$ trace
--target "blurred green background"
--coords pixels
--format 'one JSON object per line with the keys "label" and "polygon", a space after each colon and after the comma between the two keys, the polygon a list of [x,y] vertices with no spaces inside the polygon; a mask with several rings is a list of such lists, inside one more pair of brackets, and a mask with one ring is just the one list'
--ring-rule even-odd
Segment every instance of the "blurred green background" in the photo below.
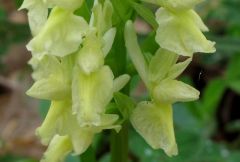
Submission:
{"label": "blurred green background", "polygon": [[[209,27],[210,32],[206,34],[209,39],[216,41],[217,52],[214,54],[196,54],[191,65],[180,79],[192,85],[201,91],[201,97],[199,101],[174,105],[174,119],[176,135],[176,139],[179,147],[179,155],[172,158],[167,157],[161,150],[154,151],[143,140],[130,126],[129,131],[129,158],[131,162],[240,162],[240,0],[209,0],[200,5],[197,9],[199,13]],[[18,12],[17,9],[23,0],[0,0],[0,162],[33,162],[38,161],[45,149],[39,142],[34,133],[35,128],[39,126],[47,111],[49,105],[48,101],[38,101],[27,97],[24,93],[30,86],[32,82],[31,77],[31,68],[27,65],[30,55],[24,47],[31,37],[29,30],[25,11]],[[99,162],[108,162],[110,157],[109,152],[109,132],[105,132],[95,137],[93,147]],[[131,81],[132,96],[137,100],[148,97],[139,79],[136,75]],[[147,36],[148,28],[141,19],[137,19],[137,29],[143,38]],[[78,157],[69,156],[66,162],[75,162],[80,161]]]}

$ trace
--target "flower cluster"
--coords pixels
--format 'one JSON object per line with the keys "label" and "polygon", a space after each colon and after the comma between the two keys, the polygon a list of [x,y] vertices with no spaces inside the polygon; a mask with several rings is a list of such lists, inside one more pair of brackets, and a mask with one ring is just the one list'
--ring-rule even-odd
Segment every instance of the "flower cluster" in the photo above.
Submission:
{"label": "flower cluster", "polygon": [[27,48],[32,54],[32,58],[29,63],[34,68],[33,77],[35,82],[31,88],[27,91],[27,94],[36,98],[51,100],[51,105],[49,111],[43,123],[36,131],[43,144],[49,146],[41,162],[55,162],[62,161],[67,154],[71,152],[76,155],[83,153],[90,145],[95,134],[100,132],[105,129],[114,129],[118,132],[122,126],[115,123],[119,119],[118,115],[106,113],[106,107],[113,97],[113,93],[118,91],[123,88],[130,78],[128,75],[122,75],[115,79],[112,71],[109,66],[104,64],[104,59],[109,52],[112,46],[116,32],[116,29],[112,27],[112,23],[111,19],[113,12],[113,8],[110,1],[106,0],[102,3],[95,1],[92,11],[93,12],[89,23],[82,17],[75,14],[75,11],[80,8],[84,2],[83,0],[25,0],[20,9],[28,9],[28,15],[30,28],[34,37],[28,44]]}
{"label": "flower cluster", "polygon": [[[43,123],[36,131],[43,144],[49,146],[41,162],[61,162],[69,152],[79,156],[91,145],[94,135],[105,129],[113,129],[119,131],[123,122],[129,119],[136,130],[154,149],[162,148],[168,156],[176,155],[178,151],[174,133],[172,105],[177,102],[193,101],[199,98],[199,91],[178,80],[177,77],[185,70],[192,60],[193,53],[197,52],[210,53],[215,52],[214,43],[206,39],[202,32],[209,31],[197,13],[193,9],[201,0],[146,0],[142,0],[162,7],[156,11],[156,21],[158,25],[156,32],[156,41],[160,47],[146,62],[144,55],[139,46],[132,22],[127,21],[124,34],[127,51],[137,71],[148,89],[151,99],[150,101],[142,101],[136,105],[128,96],[118,93],[129,81],[130,76],[126,74],[114,78],[113,72],[109,66],[105,64],[105,59],[112,47],[117,29],[113,27],[112,16],[117,16],[125,23],[124,15],[128,15],[129,6],[124,10],[125,5],[130,5],[136,2],[129,2],[117,8],[116,1],[112,1],[116,10],[115,14],[110,0],[95,0],[89,22],[83,17],[76,14],[87,3],[83,0],[24,0],[21,9],[28,9],[29,23],[33,38],[26,47],[32,54],[32,58],[29,62],[34,71],[32,75],[35,82],[26,94],[36,98],[50,100],[51,104],[49,111]],[[110,114],[106,109],[114,96],[117,112]],[[178,61],[180,56],[188,57],[183,61]],[[123,22],[116,27],[121,29]]]}
{"label": "flower cluster", "polygon": [[[145,60],[142,52],[137,42],[137,37],[131,21],[128,21],[125,27],[125,34],[126,46],[131,59],[150,94],[151,101],[144,101],[139,103],[130,116],[130,120],[133,126],[136,130],[147,142],[151,146],[155,149],[162,148],[168,156],[176,155],[178,152],[174,134],[173,122],[172,105],[177,102],[185,102],[195,100],[199,98],[199,92],[192,87],[176,79],[186,68],[192,60],[193,53],[198,52],[210,53],[215,52],[214,42],[208,41],[203,34],[202,31],[208,31],[208,29],[197,14],[193,9],[195,5],[201,2],[203,0],[186,0],[182,1],[174,0],[143,0],[143,1],[155,4],[161,6],[156,13],[156,20],[158,24],[158,27],[156,35],[156,41],[160,47],[150,59],[149,63]],[[180,55],[189,57],[184,62],[177,62]]]}

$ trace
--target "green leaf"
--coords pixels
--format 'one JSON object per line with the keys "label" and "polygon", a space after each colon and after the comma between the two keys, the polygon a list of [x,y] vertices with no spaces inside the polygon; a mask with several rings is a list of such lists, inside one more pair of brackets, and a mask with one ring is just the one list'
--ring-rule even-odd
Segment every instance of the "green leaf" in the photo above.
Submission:
{"label": "green leaf", "polygon": [[210,36],[212,37],[208,37],[210,38],[214,41],[216,41],[216,46],[218,53],[225,56],[228,55],[230,57],[233,55],[231,54],[238,53],[240,51],[239,44],[240,44],[240,40],[239,37],[221,36]]}
{"label": "green leaf", "polygon": [[92,147],[91,145],[86,151],[87,152],[85,152],[80,156],[81,160],[81,162],[96,162],[95,151]]}
{"label": "green leaf", "polygon": [[227,124],[226,129],[229,133],[230,132],[234,133],[235,132],[239,132],[240,130],[240,120],[234,120],[236,121],[231,121],[231,122]]}
{"label": "green leaf", "polygon": [[232,57],[229,64],[227,68],[226,75],[226,79],[230,81],[238,79],[240,79],[240,69],[239,71],[240,67],[240,54],[236,54],[236,55],[233,56],[235,57]]}
{"label": "green leaf", "polygon": [[117,92],[115,93],[114,94],[114,99],[118,108],[122,115],[124,119],[125,120],[129,119],[129,117],[131,114],[136,105],[136,104],[133,100],[133,99],[126,95],[122,93],[118,92]]}
{"label": "green leaf", "polygon": [[124,23],[128,20],[130,19],[133,14],[133,10],[131,6],[130,5],[129,0],[121,0],[121,2],[118,1],[120,0],[111,0],[111,2],[114,8],[114,12],[113,17],[114,17],[113,22],[114,25],[121,23],[119,22],[124,22]]}
{"label": "green leaf", "polygon": [[147,37],[140,43],[141,47],[141,48],[144,52],[144,53],[148,52],[149,53],[154,53],[158,50],[156,49],[159,49],[159,45],[156,43],[155,38],[155,34],[157,34],[153,31],[150,33],[149,33]]}
{"label": "green leaf", "polygon": [[88,5],[86,1],[84,1],[81,7],[74,12],[75,14],[80,16],[84,17],[84,19],[88,22],[89,22],[91,15],[91,13],[89,9]]}
{"label": "green leaf", "polygon": [[145,5],[143,4],[141,4],[133,2],[131,4],[132,6],[139,15],[152,26],[152,27],[155,31],[158,27],[158,25],[155,19],[155,16],[149,8],[145,7]]}
{"label": "green leaf", "polygon": [[228,84],[228,85],[231,89],[239,94],[240,94],[240,80],[235,80],[237,81],[230,81]]}
{"label": "green leaf", "polygon": [[220,79],[217,79],[210,81],[207,86],[204,90],[203,94],[202,105],[203,106],[202,109],[203,116],[208,116],[210,118],[212,117],[213,113],[215,113],[217,107],[219,103],[222,98],[222,96],[226,88],[226,85],[224,80]]}

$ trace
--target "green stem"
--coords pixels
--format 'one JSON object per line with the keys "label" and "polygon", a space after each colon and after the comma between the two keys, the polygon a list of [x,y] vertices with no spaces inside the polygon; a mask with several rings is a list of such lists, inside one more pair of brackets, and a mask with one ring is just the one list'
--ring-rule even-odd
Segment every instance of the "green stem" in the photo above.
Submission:
{"label": "green stem", "polygon": [[[112,3],[114,8],[114,16],[113,23],[117,28],[117,32],[113,46],[113,47],[107,59],[107,63],[111,68],[113,70],[115,78],[116,77],[126,73],[127,65],[127,54],[125,46],[124,35],[124,27],[127,20],[132,18],[134,14],[134,11],[130,5],[129,0],[121,0],[121,3],[119,3],[119,0],[111,0]],[[114,131],[111,132],[111,162],[128,162],[128,126],[129,126],[128,122],[124,122],[122,125],[122,129],[118,134]],[[128,95],[129,93],[129,87],[127,87],[121,92]]]}
{"label": "green stem", "polygon": [[[124,22],[123,24],[119,24],[115,40],[113,47],[113,49],[110,54],[109,57],[110,62],[109,63],[111,67],[113,70],[115,76],[118,76],[122,74],[126,73],[126,61],[127,63],[126,51],[125,47],[123,30],[124,28]],[[121,132],[117,133],[113,130],[111,134],[111,162],[127,162],[128,156],[128,124],[126,121],[122,126]],[[130,89],[126,87],[122,92],[126,94],[128,94]]]}
{"label": "green stem", "polygon": [[83,153],[80,157],[80,162],[96,162],[96,158],[94,149],[90,146],[87,150],[87,151]]}
{"label": "green stem", "polygon": [[126,121],[122,126],[121,132],[117,133],[114,131],[112,131],[111,136],[111,162],[128,162],[128,124]]}

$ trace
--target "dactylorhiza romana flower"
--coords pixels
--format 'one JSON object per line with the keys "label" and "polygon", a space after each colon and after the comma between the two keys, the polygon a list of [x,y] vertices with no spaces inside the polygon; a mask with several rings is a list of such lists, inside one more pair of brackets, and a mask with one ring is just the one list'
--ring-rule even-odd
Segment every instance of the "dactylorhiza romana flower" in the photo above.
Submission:
{"label": "dactylorhiza romana flower", "polygon": [[[115,124],[119,117],[114,114],[106,114],[106,108],[113,96],[113,93],[118,91],[123,88],[130,78],[128,75],[122,75],[115,79],[109,66],[104,65],[104,59],[110,51],[116,33],[116,29],[112,27],[111,19],[113,11],[111,3],[107,0],[102,4],[95,1],[91,18],[89,23],[83,18],[74,14],[75,10],[81,7],[83,0],[25,0],[21,8],[28,9],[29,24],[34,37],[26,47],[32,52],[32,58],[29,63],[31,64],[34,70],[33,75],[35,82],[31,88],[27,91],[27,94],[36,98],[51,100],[51,105],[48,113],[43,123],[36,131],[41,140],[44,145],[49,145],[42,162],[57,162],[62,161],[67,154],[71,152],[76,155],[82,154],[90,145],[95,134],[100,132],[104,129],[114,129],[119,132],[121,125]],[[50,13],[47,12],[51,9]]]}
{"label": "dactylorhiza romana flower", "polygon": [[[36,98],[50,100],[51,104],[49,111],[43,123],[36,131],[44,145],[49,145],[42,162],[61,162],[67,154],[72,153],[76,155],[82,154],[91,144],[95,134],[105,129],[114,129],[118,132],[121,128],[120,123],[129,118],[136,131],[155,149],[162,148],[168,156],[176,155],[178,151],[173,128],[172,105],[176,102],[192,101],[199,98],[199,92],[192,87],[176,79],[186,68],[192,60],[193,53],[197,52],[210,53],[215,51],[214,43],[206,39],[202,32],[208,29],[193,9],[201,0],[152,0],[142,0],[161,6],[156,13],[156,20],[159,26],[156,32],[156,42],[161,46],[147,62],[137,42],[137,37],[131,21],[127,22],[125,28],[125,41],[128,53],[136,69],[146,86],[151,98],[151,101],[142,101],[136,105],[128,96],[118,93],[129,81],[130,77],[125,74],[115,78],[110,67],[105,64],[105,58],[111,49],[116,35],[116,30],[112,25],[112,17],[114,11],[110,0],[94,0],[90,21],[88,22],[82,17],[76,14],[75,11],[81,9],[84,0],[24,0],[21,9],[28,9],[29,23],[33,38],[26,47],[32,54],[32,58],[29,62],[34,71],[32,76],[36,83],[26,92],[31,96]],[[117,106],[124,119],[119,119],[119,115],[106,113],[106,109],[114,96],[117,105],[124,102],[123,107]],[[178,62],[179,55],[188,56],[184,62]],[[119,14],[122,8],[115,13],[121,16],[125,14]]]}
{"label": "dactylorhiza romana flower", "polygon": [[157,32],[156,39],[157,43],[163,48],[176,53],[180,55],[187,56],[191,57],[193,53],[197,52],[210,53],[216,52],[214,47],[215,43],[208,40],[205,37],[202,33],[208,31],[208,27],[204,24],[199,16],[193,9],[196,5],[204,0],[182,0],[184,1],[176,0],[142,0],[144,1],[156,4],[162,6],[162,7],[157,10],[156,15],[156,20],[159,25]]}
{"label": "dactylorhiza romana flower", "polygon": [[[146,86],[150,94],[151,100],[140,102],[131,114],[130,120],[133,126],[136,130],[147,142],[152,148],[157,149],[162,148],[168,156],[176,155],[178,151],[174,133],[173,122],[172,105],[177,102],[184,102],[197,100],[199,97],[199,91],[188,85],[175,79],[186,69],[192,59],[193,53],[198,52],[210,53],[215,52],[214,42],[208,41],[202,33],[201,31],[207,31],[208,29],[197,14],[192,8],[203,0],[187,0],[183,1],[169,0],[142,0],[154,4],[162,6],[156,13],[156,20],[159,24],[156,35],[156,42],[161,46],[152,57],[148,64],[145,59],[137,41],[137,37],[131,21],[127,22],[125,29],[125,40],[128,53],[135,67]],[[178,62],[179,55],[188,56],[188,59],[182,62]]]}

